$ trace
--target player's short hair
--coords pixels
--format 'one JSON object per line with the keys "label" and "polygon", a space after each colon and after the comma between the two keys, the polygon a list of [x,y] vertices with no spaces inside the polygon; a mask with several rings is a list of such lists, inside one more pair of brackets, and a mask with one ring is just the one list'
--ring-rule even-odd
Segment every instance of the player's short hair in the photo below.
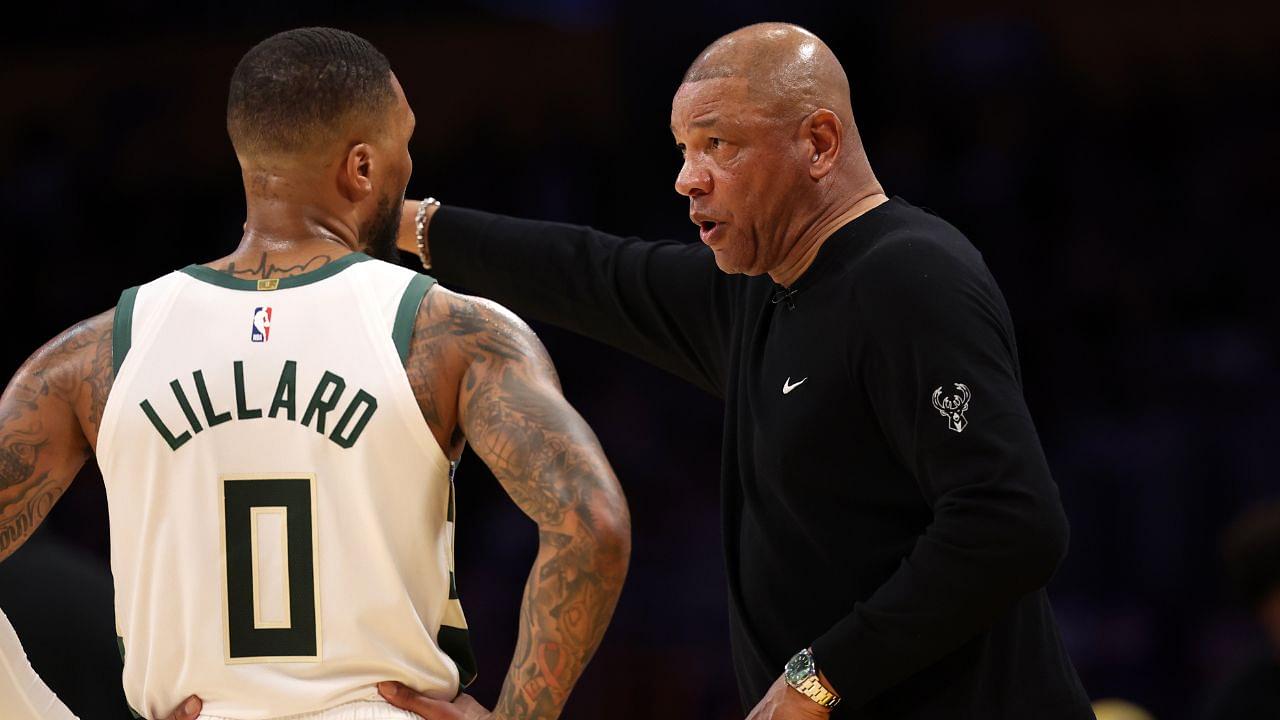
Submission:
{"label": "player's short hair", "polygon": [[308,150],[333,139],[349,120],[386,113],[396,100],[388,59],[369,42],[351,32],[325,27],[307,27],[280,32],[257,44],[240,59],[231,79],[227,110],[227,129],[238,154],[290,154]]}
{"label": "player's short hair", "polygon": [[1274,501],[1252,508],[1234,521],[1223,536],[1223,554],[1228,578],[1236,594],[1251,608],[1257,608],[1273,591],[1280,590],[1280,501]]}

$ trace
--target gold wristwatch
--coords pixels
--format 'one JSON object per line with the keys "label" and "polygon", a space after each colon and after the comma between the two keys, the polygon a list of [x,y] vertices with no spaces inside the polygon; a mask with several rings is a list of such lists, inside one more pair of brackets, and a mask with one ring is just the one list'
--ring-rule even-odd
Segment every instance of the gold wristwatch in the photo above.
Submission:
{"label": "gold wristwatch", "polygon": [[811,650],[807,648],[799,652],[789,660],[784,669],[784,679],[789,686],[825,708],[831,709],[838,704],[841,698],[834,692],[825,687],[821,682]]}

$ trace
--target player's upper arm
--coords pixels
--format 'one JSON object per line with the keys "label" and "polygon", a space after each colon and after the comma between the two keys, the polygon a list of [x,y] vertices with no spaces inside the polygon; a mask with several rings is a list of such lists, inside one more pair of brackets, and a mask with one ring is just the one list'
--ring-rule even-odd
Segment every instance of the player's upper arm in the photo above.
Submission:
{"label": "player's upper arm", "polygon": [[587,532],[603,541],[625,540],[629,535],[629,518],[624,496],[594,433],[563,396],[551,359],[530,328],[511,313],[492,302],[456,295],[451,302],[456,337],[465,349],[467,360],[459,395],[459,424],[477,455],[486,463],[516,504],[542,528],[566,532]]}
{"label": "player's upper arm", "polygon": [[111,350],[112,312],[108,312],[78,324],[42,347],[21,366],[0,397],[0,560],[8,556],[31,535],[73,479],[92,450],[113,374]]}

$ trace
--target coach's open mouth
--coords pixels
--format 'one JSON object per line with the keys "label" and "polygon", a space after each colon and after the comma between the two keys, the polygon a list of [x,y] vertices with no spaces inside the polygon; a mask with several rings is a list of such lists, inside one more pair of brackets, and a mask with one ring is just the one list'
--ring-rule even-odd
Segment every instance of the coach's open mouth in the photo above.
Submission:
{"label": "coach's open mouth", "polygon": [[722,224],[716,221],[708,220],[703,220],[698,223],[700,231],[699,234],[703,243],[710,245],[716,239],[719,232],[722,228]]}

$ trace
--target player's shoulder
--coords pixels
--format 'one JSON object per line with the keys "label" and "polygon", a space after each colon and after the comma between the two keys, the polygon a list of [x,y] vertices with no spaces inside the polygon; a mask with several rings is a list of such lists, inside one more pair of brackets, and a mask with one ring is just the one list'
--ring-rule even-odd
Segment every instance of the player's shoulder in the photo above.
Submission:
{"label": "player's shoulder", "polygon": [[99,355],[105,354],[105,360],[109,366],[115,312],[113,308],[78,322],[58,334],[38,350],[31,358],[32,363],[42,368],[51,369],[77,366],[85,362],[92,362],[99,359]]}
{"label": "player's shoulder", "polygon": [[107,396],[114,379],[113,360],[113,340],[114,308],[80,321],[57,335],[32,354],[17,374],[31,378],[40,395],[53,396],[85,413],[85,427],[96,431]]}
{"label": "player's shoulder", "polygon": [[426,295],[419,309],[414,332],[414,342],[438,341],[443,346],[473,357],[478,354],[494,355],[513,360],[543,354],[542,348],[532,328],[511,310],[494,301],[453,291],[435,284]]}
{"label": "player's shoulder", "polygon": [[351,275],[369,275],[377,281],[387,281],[392,280],[407,281],[416,276],[421,276],[420,272],[389,261],[359,253],[355,253],[350,256],[342,256],[338,260],[346,260],[347,270]]}

